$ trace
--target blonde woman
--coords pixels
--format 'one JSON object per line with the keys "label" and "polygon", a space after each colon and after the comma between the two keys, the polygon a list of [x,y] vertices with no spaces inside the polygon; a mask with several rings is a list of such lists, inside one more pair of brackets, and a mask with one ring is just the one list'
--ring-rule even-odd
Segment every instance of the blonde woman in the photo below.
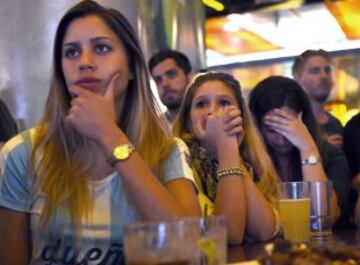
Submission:
{"label": "blonde woman", "polygon": [[139,44],[129,24],[120,12],[105,8],[92,1],[86,0],[69,10],[61,20],[56,33],[54,52],[54,71],[44,117],[40,125],[15,137],[3,147],[0,158],[0,265],[41,264],[119,264],[123,262],[122,245],[122,225],[136,220],[170,220],[180,217],[201,215],[192,180],[192,172],[185,159],[186,145],[180,141],[176,141],[166,133],[166,125],[159,121],[155,102],[148,84],[149,77]]}
{"label": "blonde woman", "polygon": [[188,88],[179,114],[174,126],[174,134],[184,140],[189,146],[195,179],[200,191],[199,195],[203,210],[216,215],[225,214],[228,220],[228,235],[229,243],[236,244],[243,242],[245,234],[256,240],[268,240],[276,234],[279,228],[275,205],[274,193],[277,176],[253,123],[251,117],[242,97],[240,84],[231,75],[217,72],[211,72],[198,76]]}

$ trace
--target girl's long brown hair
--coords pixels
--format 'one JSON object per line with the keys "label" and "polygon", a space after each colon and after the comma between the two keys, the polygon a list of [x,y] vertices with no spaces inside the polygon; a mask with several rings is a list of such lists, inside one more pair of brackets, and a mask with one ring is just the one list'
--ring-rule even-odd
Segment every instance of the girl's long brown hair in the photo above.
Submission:
{"label": "girl's long brown hair", "polygon": [[133,79],[129,81],[126,98],[124,106],[115,106],[123,109],[123,116],[118,118],[118,126],[124,131],[139,153],[155,174],[161,174],[163,162],[173,150],[174,142],[164,123],[158,118],[159,108],[149,87],[149,75],[147,71],[145,61],[137,38],[130,25],[122,14],[118,10],[104,8],[95,2],[87,0],[81,2],[68,11],[61,20],[56,33],[54,49],[54,66],[50,89],[41,125],[37,127],[32,156],[32,162],[38,181],[33,188],[33,192],[40,188],[46,198],[41,220],[42,224],[46,224],[56,211],[60,210],[69,216],[75,226],[79,225],[83,217],[91,212],[92,202],[86,182],[86,174],[97,165],[98,152],[93,141],[82,135],[64,121],[70,107],[71,98],[65,84],[61,61],[63,40],[69,25],[76,19],[92,15],[97,16],[102,19],[124,44],[129,60],[129,64]]}
{"label": "girl's long brown hair", "polygon": [[207,73],[198,75],[188,87],[179,113],[173,128],[174,135],[183,139],[189,135],[191,126],[190,123],[190,113],[192,102],[199,87],[205,83],[211,81],[219,81],[225,84],[233,93],[240,109],[243,121],[243,128],[245,133],[243,142],[239,148],[239,151],[244,160],[249,162],[254,168],[256,183],[260,190],[267,200],[274,202],[275,200],[276,184],[279,180],[270,158],[263,143],[261,136],[255,125],[249,110],[242,96],[240,83],[232,76],[228,74],[219,72],[209,72]]}

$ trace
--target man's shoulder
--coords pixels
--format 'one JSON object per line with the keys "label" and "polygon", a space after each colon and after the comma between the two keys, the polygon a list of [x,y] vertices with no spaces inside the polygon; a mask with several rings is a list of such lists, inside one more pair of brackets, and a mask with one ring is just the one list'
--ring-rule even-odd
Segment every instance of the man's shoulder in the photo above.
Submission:
{"label": "man's shoulder", "polygon": [[324,124],[321,125],[321,126],[325,131],[328,134],[342,134],[343,130],[343,127],[340,121],[334,116],[330,113],[327,113],[328,117],[328,121]]}
{"label": "man's shoulder", "polygon": [[349,120],[345,126],[345,128],[352,127],[356,128],[360,128],[360,113],[358,113],[358,114],[354,116]]}
{"label": "man's shoulder", "polygon": [[331,113],[327,112],[328,118],[329,118],[328,123],[331,123],[340,125],[342,127],[340,120],[333,115]]}
{"label": "man's shoulder", "polygon": [[351,153],[356,152],[357,149],[359,153],[360,151],[360,137],[359,139],[360,131],[360,112],[359,114],[351,118],[347,123],[344,128],[343,137],[344,135],[344,147],[347,152]]}

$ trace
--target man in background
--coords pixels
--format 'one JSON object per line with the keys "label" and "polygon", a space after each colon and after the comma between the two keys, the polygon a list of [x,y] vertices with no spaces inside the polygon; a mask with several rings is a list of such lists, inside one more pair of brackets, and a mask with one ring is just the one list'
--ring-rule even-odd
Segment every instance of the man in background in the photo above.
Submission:
{"label": "man in background", "polygon": [[192,70],[191,65],[187,57],[181,52],[173,50],[163,50],[156,53],[150,58],[148,66],[151,74],[157,86],[160,99],[167,108],[167,110],[164,114],[169,125],[171,127],[177,115],[182,102],[185,91],[187,86],[190,82],[192,76],[191,71]]}
{"label": "man in background", "polygon": [[331,59],[327,51],[321,50],[308,50],[304,52],[296,58],[292,68],[292,72],[295,80],[299,83],[308,94],[311,104],[313,112],[324,136],[332,144],[341,147],[343,142],[342,135],[343,128],[339,120],[324,110],[324,105],[330,94],[333,84]]}

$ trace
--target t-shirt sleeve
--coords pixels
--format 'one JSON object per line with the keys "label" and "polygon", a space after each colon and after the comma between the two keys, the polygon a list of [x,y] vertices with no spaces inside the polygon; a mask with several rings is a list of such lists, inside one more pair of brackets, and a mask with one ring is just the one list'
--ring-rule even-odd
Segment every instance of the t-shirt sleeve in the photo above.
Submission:
{"label": "t-shirt sleeve", "polygon": [[163,174],[160,178],[163,184],[171,180],[182,178],[188,179],[195,183],[191,166],[191,160],[189,151],[185,143],[181,139],[176,138],[176,145],[173,151],[165,163]]}
{"label": "t-shirt sleeve", "polygon": [[0,206],[22,212],[28,212],[30,193],[28,181],[28,166],[30,155],[30,148],[29,144],[25,143],[22,135],[17,135],[5,144],[0,153]]}

